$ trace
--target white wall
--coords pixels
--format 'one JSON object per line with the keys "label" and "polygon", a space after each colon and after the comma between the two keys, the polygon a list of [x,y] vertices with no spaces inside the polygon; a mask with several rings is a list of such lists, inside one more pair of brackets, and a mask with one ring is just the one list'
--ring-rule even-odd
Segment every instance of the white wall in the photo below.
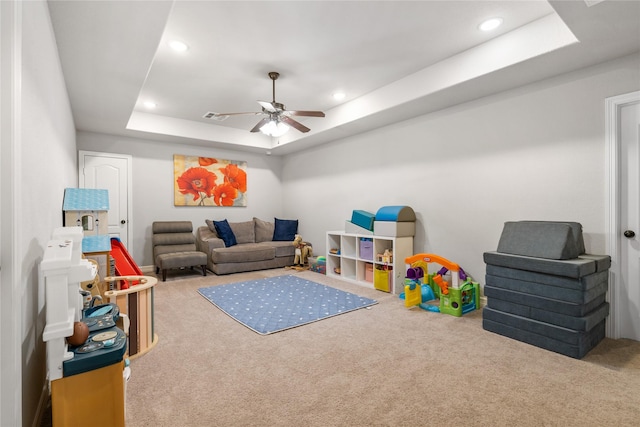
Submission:
{"label": "white wall", "polygon": [[[2,206],[2,220],[12,219],[15,239],[10,255],[16,259],[19,271],[14,272],[16,283],[3,283],[3,299],[9,286],[15,286],[19,293],[20,306],[16,308],[21,334],[20,351],[22,360],[21,371],[13,374],[21,377],[21,415],[2,413],[2,422],[8,425],[32,425],[37,418],[47,395],[46,382],[46,357],[42,334],[45,324],[44,289],[39,287],[38,268],[53,229],[62,225],[61,210],[64,188],[77,185],[75,129],[46,2],[42,1],[22,2],[22,19],[19,23],[21,46],[16,46],[21,58],[20,69],[20,85],[13,88],[21,106],[15,113],[19,126],[18,143],[11,155],[14,169],[11,185],[16,194],[16,206]],[[3,375],[3,385],[13,383]],[[3,347],[14,343],[2,341]],[[3,262],[3,267],[11,267]],[[3,249],[3,261],[6,253]]]}
{"label": "white wall", "polygon": [[[191,220],[195,228],[206,225],[205,219],[240,221],[251,220],[254,216],[266,220],[273,220],[273,217],[283,217],[283,194],[280,176],[281,170],[281,159],[277,157],[237,151],[216,149],[200,146],[177,144],[86,132],[77,132],[78,149],[82,150],[132,155],[133,161],[133,219],[133,239],[129,240],[129,251],[136,262],[141,267],[153,265],[151,238],[151,226],[153,221],[176,220]],[[247,162],[247,207],[175,207],[173,197],[173,154],[213,157]]]}
{"label": "white wall", "polygon": [[286,157],[283,166],[285,212],[295,212],[302,219],[304,238],[313,243],[315,253],[325,254],[325,231],[342,229],[355,208],[375,213],[379,207],[390,205],[408,205],[415,209],[418,219],[414,253],[428,252],[439,254],[459,264],[478,281],[484,282],[483,251],[495,250],[505,221],[529,219],[576,221],[582,223],[587,252],[604,254],[605,215],[604,181],[604,98],[636,90],[640,87],[639,56],[634,56],[554,78],[335,142]]}
{"label": "white wall", "polygon": [[[281,158],[249,153],[83,132],[77,133],[78,149],[133,155],[133,257],[140,266],[152,265],[149,227],[154,220],[184,219],[193,221],[194,227],[210,218],[240,221],[256,216],[267,219],[275,216],[300,219],[300,234],[313,244],[316,254],[325,254],[325,231],[342,229],[354,208],[373,212],[385,205],[409,205],[415,210],[418,218],[415,252],[435,252],[459,264],[477,280],[484,282],[483,252],[496,249],[504,221],[527,219],[579,221],[583,225],[587,250],[593,253],[604,253],[604,98],[639,89],[640,82],[639,57],[635,55],[474,101]],[[247,208],[174,207],[172,197],[172,154],[200,155],[248,161],[250,190]]]}

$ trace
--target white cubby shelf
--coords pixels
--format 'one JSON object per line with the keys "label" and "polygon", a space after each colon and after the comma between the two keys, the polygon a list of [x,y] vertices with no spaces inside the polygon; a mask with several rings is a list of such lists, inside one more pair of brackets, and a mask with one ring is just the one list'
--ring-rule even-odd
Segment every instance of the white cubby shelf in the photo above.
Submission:
{"label": "white cubby shelf", "polygon": [[[350,233],[343,231],[329,231],[326,235],[326,247],[327,251],[326,264],[326,276],[335,277],[363,286],[375,289],[380,287],[374,285],[371,270],[382,269],[387,270],[390,274],[389,293],[398,294],[404,291],[404,280],[406,273],[405,259],[413,254],[413,237],[397,237]],[[383,254],[387,248],[393,255],[391,262],[386,262],[378,257],[378,254]],[[365,238],[367,247],[371,241],[372,253],[368,250],[361,253],[361,242]]]}

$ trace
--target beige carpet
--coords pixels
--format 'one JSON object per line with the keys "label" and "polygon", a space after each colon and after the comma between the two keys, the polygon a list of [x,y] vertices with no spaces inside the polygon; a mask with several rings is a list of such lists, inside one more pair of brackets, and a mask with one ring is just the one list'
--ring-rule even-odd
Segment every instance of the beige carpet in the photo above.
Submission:
{"label": "beige carpet", "polygon": [[[459,318],[417,309],[408,310],[397,297],[314,273],[281,269],[224,276],[198,276],[196,272],[171,275],[166,282],[159,282],[155,291],[155,328],[160,341],[151,351],[131,362],[132,375],[126,389],[127,426],[508,426],[640,426],[640,342],[606,339],[580,361],[482,330],[480,311]],[[264,337],[237,323],[196,292],[201,287],[273,276],[296,273],[307,279],[379,300],[377,305]]]}

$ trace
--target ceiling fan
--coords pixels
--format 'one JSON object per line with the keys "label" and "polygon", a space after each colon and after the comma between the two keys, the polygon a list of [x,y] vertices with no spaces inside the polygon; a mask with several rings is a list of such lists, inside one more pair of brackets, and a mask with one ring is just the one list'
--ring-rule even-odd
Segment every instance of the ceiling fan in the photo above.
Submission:
{"label": "ceiling fan", "polygon": [[[275,101],[275,82],[279,76],[279,72],[269,72],[268,75],[272,81],[273,91],[273,97],[271,102],[263,101],[257,101],[262,108],[261,112],[218,113],[208,113],[203,117],[215,119],[225,119],[229,116],[251,114],[256,115],[263,114],[267,116],[260,120],[249,132],[256,132],[261,131],[275,137],[275,129],[278,128],[285,131],[289,128],[281,125],[284,124],[290,126],[301,132],[305,133],[311,130],[299,122],[291,118],[291,116],[325,117],[325,114],[321,111],[286,110],[284,104]],[[274,132],[269,131],[270,127],[274,129]],[[281,134],[285,132],[278,132]]]}

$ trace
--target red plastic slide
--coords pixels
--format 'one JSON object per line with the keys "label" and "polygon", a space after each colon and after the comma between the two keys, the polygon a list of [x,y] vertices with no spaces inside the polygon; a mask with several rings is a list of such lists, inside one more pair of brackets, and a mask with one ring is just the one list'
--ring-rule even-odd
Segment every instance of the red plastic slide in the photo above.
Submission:
{"label": "red plastic slide", "polygon": [[[118,238],[111,238],[111,256],[115,262],[115,272],[116,276],[143,276],[142,272],[128,252],[126,248]],[[127,282],[123,280],[123,289],[129,288]],[[134,280],[133,285],[138,284],[138,282]]]}

